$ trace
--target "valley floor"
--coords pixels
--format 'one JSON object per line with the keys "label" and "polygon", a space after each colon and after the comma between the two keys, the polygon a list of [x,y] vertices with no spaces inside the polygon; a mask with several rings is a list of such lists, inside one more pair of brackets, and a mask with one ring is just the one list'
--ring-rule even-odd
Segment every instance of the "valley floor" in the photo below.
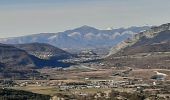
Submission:
{"label": "valley floor", "polygon": [[[64,70],[60,71],[52,69],[41,70],[41,73],[51,75],[53,79],[43,80],[13,80],[15,84],[11,86],[6,86],[6,88],[29,91],[35,93],[41,94],[50,95],[55,98],[75,98],[79,100],[92,100],[90,99],[79,99],[82,98],[89,97],[93,97],[93,99],[102,98],[104,98],[101,100],[111,100],[111,96],[117,94],[112,92],[118,92],[119,95],[114,96],[117,97],[125,98],[127,97],[123,94],[131,95],[137,93],[139,93],[136,95],[141,95],[145,98],[151,98],[147,100],[156,100],[152,98],[162,98],[159,100],[168,100],[170,93],[170,70],[164,69],[132,69],[126,68],[122,69],[112,68],[113,69],[109,69],[87,70],[83,71],[77,70]],[[156,74],[154,71],[156,71],[167,74],[168,76],[163,80],[158,80],[152,79],[150,78]],[[146,95],[149,93],[151,95]],[[134,99],[129,99],[132,100],[136,100]]]}

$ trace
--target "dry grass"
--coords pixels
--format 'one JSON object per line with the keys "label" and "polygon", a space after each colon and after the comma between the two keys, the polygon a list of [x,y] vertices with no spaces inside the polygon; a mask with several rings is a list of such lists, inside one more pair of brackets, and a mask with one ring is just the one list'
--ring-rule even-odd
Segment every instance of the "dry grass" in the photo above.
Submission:
{"label": "dry grass", "polygon": [[141,78],[145,80],[151,79],[149,78],[157,73],[153,72],[156,71],[167,74],[168,75],[167,80],[169,80],[170,78],[170,70],[164,69],[136,69],[138,70],[134,70],[130,73],[129,77],[130,76],[137,78]]}
{"label": "dry grass", "polygon": [[75,90],[70,90],[74,93],[77,92],[78,93],[82,93],[93,94],[98,92],[111,91],[111,89],[107,89],[97,88],[85,88],[87,89]]}
{"label": "dry grass", "polygon": [[[12,89],[21,90],[27,91],[35,93],[42,94],[51,95],[51,96],[55,94],[60,92],[61,93],[58,88],[53,87],[39,86],[27,86],[25,87],[12,87]],[[65,93],[66,93],[66,92],[65,91]]]}

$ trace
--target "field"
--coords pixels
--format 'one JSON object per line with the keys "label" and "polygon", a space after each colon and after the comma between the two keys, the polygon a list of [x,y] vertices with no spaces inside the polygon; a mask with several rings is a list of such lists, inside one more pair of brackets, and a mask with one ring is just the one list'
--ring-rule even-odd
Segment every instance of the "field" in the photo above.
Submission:
{"label": "field", "polygon": [[[62,82],[66,83],[75,82],[86,82],[86,80],[82,78],[85,77],[91,77],[92,78],[88,80],[91,81],[93,81],[102,79],[109,80],[122,81],[123,79],[123,77],[119,76],[112,76],[112,73],[119,73],[127,70],[124,69],[124,70],[111,69],[113,70],[104,69],[106,70],[102,69],[104,70],[93,71],[83,72],[76,72],[70,71],[70,72],[66,74],[66,72],[58,73],[55,74],[58,75],[62,75],[62,76],[67,79],[60,80],[16,80],[16,82],[32,81],[41,82],[55,83]],[[19,87],[12,87],[12,89],[21,90],[29,91],[34,93],[38,93],[42,94],[51,95],[51,96],[56,94],[57,93],[67,94],[79,92],[86,93],[96,93],[100,91],[108,91],[111,89],[105,89],[101,88],[99,89],[95,88],[85,89],[69,89],[69,91],[62,91],[56,86],[45,86],[31,85],[27,85],[29,86]],[[129,78],[140,78],[144,80],[144,82],[146,82],[150,81],[151,76],[155,75],[155,72],[153,71],[158,71],[164,73],[168,75],[166,79],[167,80],[169,80],[170,78],[170,70],[158,69],[133,69],[128,75]],[[122,91],[132,91],[132,90],[120,88],[118,88],[115,90]],[[78,77],[83,77],[81,78],[74,79],[75,77],[75,76]],[[72,76],[73,79],[69,79],[67,78],[72,78],[69,76]],[[98,78],[96,77],[93,76],[98,76]],[[54,76],[54,71],[53,74]]]}
{"label": "field", "polygon": [[60,91],[60,89],[55,87],[50,86],[44,87],[46,86],[28,86],[24,87],[13,87],[10,89],[21,90],[27,91],[40,94],[51,95],[52,96],[58,93],[67,94],[78,93],[82,92],[80,93],[88,93],[93,94],[94,93],[106,91],[110,91],[112,89],[100,89],[102,88],[98,89],[97,88],[83,89],[79,90],[71,89],[68,91]]}
{"label": "field", "polygon": [[[46,86],[48,87],[42,86],[27,86],[25,87],[12,87],[12,89],[18,90],[22,90],[31,92],[41,94],[51,95],[51,96],[57,93],[59,93],[59,89],[58,89],[54,87]],[[60,93],[61,93],[61,92],[60,91]],[[65,93],[66,93],[66,92],[65,91]]]}
{"label": "field", "polygon": [[[125,67],[126,68],[120,68],[122,69],[116,68],[118,69],[113,68],[107,69],[89,70],[89,71],[71,70],[72,71],[68,70],[60,71],[50,69],[46,70],[43,69],[38,72],[40,72],[44,74],[46,74],[50,76],[51,78],[55,80],[55,79],[60,80],[60,79],[69,80],[76,81],[74,80],[80,81],[84,81],[84,78],[88,78],[86,77],[93,79],[113,79],[112,74],[116,73],[120,73],[129,69]],[[149,80],[151,77],[152,76],[156,74],[154,71],[156,71],[167,74],[168,75],[167,78],[169,81],[170,77],[170,70],[168,69],[144,69],[134,68],[128,75],[128,77],[138,78],[142,78],[144,80]],[[117,77],[113,78],[115,79],[119,78]]]}

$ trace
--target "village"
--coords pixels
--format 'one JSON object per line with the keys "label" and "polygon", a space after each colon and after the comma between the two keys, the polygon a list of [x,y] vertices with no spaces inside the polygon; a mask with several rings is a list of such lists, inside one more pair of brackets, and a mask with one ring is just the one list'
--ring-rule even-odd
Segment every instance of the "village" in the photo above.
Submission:
{"label": "village", "polygon": [[[47,94],[59,99],[53,99],[56,100],[67,100],[66,97],[69,98],[71,94],[72,95],[77,95],[81,97],[89,97],[89,95],[96,95],[93,97],[97,98],[101,98],[103,94],[104,95],[106,95],[102,97],[109,98],[110,98],[110,94],[113,90],[119,92],[136,93],[148,93],[152,96],[157,96],[163,98],[169,98],[170,91],[169,90],[170,84],[169,75],[156,71],[152,71],[156,73],[149,78],[151,79],[148,79],[140,77],[133,77],[129,74],[135,72],[131,69],[129,69],[119,72],[113,72],[109,78],[103,78],[85,77],[81,79],[68,79],[56,80],[52,79],[46,80],[39,80],[33,79],[35,80],[13,80],[9,79],[1,80],[0,82],[0,86],[3,88],[9,88],[19,90],[24,90],[38,93],[43,94]],[[47,90],[50,91],[48,94]],[[51,91],[49,90],[52,89]]]}

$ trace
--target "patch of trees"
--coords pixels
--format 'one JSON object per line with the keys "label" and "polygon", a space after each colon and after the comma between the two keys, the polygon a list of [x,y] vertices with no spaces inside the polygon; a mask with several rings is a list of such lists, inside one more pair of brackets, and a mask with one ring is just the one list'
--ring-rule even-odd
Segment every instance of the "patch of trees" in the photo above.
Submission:
{"label": "patch of trees", "polygon": [[33,93],[20,90],[5,89],[0,89],[0,100],[50,100],[50,96],[46,95]]}

